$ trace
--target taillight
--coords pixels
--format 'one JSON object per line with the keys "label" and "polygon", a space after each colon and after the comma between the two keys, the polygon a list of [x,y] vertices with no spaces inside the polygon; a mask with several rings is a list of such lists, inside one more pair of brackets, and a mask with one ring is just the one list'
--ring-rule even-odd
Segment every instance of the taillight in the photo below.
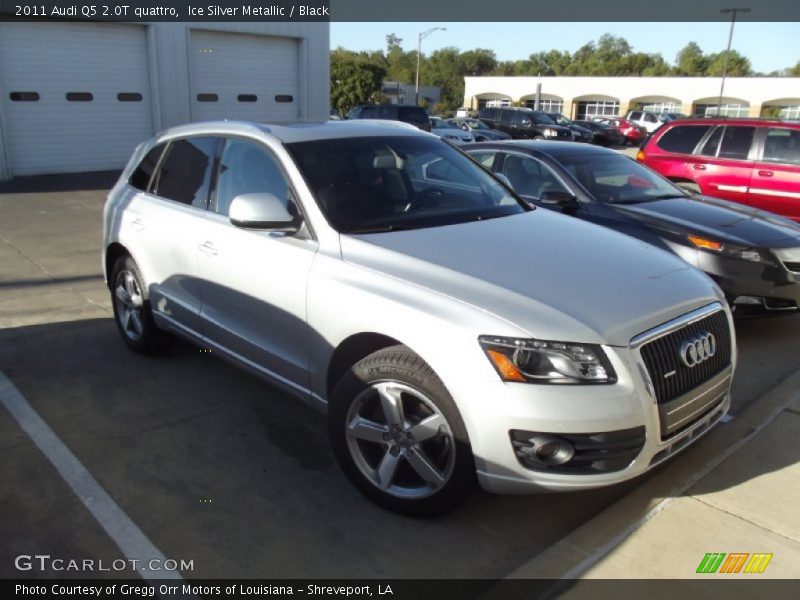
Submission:
{"label": "taillight", "polygon": [[644,162],[645,158],[645,154],[643,150],[641,149],[637,152],[636,156],[636,160],[639,162]]}

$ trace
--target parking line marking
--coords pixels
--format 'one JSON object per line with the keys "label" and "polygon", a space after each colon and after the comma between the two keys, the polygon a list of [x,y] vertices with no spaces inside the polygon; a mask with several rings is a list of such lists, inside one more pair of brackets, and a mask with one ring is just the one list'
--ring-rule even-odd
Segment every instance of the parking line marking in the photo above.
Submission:
{"label": "parking line marking", "polygon": [[163,579],[184,580],[179,571],[150,570],[150,561],[157,560],[162,567],[166,558],[118,505],[49,427],[4,373],[0,370],[0,401],[54,467],[128,560],[137,560],[140,569],[138,573],[144,580],[159,580]]}

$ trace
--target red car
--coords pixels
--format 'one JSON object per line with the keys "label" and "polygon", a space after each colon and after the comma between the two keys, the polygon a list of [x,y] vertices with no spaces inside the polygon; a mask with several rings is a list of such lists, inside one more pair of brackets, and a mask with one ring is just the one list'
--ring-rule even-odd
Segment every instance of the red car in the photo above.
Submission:
{"label": "red car", "polygon": [[647,135],[647,130],[644,128],[624,118],[616,117],[595,117],[593,120],[610,126],[618,130],[623,136],[626,143],[633,145],[638,145],[644,140]]}
{"label": "red car", "polygon": [[670,122],[659,128],[638,152],[637,159],[682,187],[698,193],[741,203],[772,212],[800,222],[800,123],[768,119],[705,118]]}

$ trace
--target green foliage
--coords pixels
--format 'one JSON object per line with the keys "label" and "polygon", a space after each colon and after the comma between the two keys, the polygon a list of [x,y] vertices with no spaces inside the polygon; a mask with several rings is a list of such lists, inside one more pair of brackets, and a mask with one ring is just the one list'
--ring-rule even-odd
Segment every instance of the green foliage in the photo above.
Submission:
{"label": "green foliage", "polygon": [[[557,50],[544,51],[531,54],[527,59],[499,62],[492,50],[479,48],[462,52],[455,47],[442,48],[420,58],[420,85],[438,86],[441,90],[441,101],[436,106],[438,112],[450,112],[461,106],[464,94],[464,77],[489,75],[508,76],[526,75],[531,76],[721,76],[726,52],[705,54],[696,42],[690,42],[676,56],[674,65],[668,64],[661,55],[636,52],[624,38],[604,34],[596,41],[586,43],[573,53]],[[417,50],[404,51],[401,38],[391,32],[386,37],[386,50],[356,53],[339,48],[331,52],[331,103],[344,113],[358,103],[381,100],[381,82],[385,80],[414,84],[417,67]],[[750,60],[731,49],[727,76],[753,76]],[[777,74],[800,77],[800,61],[794,66]]]}
{"label": "green foliage", "polygon": [[332,107],[338,109],[343,115],[358,104],[373,101],[380,101],[382,96],[381,91],[383,81],[386,77],[387,70],[380,53],[377,55],[363,52],[357,53],[340,48],[331,51],[330,60],[330,97]]}

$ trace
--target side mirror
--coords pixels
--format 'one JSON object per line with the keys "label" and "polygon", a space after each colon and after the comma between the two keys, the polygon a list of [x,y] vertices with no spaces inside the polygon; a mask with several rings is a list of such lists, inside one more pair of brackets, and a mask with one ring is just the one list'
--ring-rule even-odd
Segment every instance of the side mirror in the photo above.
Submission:
{"label": "side mirror", "polygon": [[567,191],[551,190],[543,191],[539,198],[539,203],[550,206],[559,206],[563,208],[577,207],[578,204],[576,196]]}
{"label": "side mirror", "polygon": [[291,215],[282,201],[272,194],[268,193],[250,193],[236,196],[231,203],[229,211],[229,218],[232,224],[240,228],[261,229],[282,232],[293,233],[299,230],[302,220],[300,216]]}
{"label": "side mirror", "polygon": [[512,190],[514,190],[514,188],[510,180],[509,180],[507,176],[501,173],[493,173],[495,177],[505,184],[506,186]]}

